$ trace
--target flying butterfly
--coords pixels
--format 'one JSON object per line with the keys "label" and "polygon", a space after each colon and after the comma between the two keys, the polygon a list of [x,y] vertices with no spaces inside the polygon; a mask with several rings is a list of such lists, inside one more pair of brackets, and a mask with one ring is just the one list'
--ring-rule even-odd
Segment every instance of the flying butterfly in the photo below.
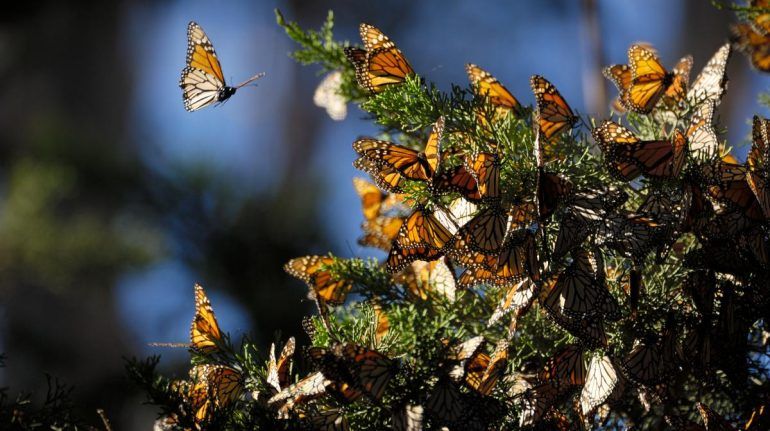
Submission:
{"label": "flying butterfly", "polygon": [[[493,76],[485,70],[474,64],[466,64],[466,71],[470,82],[474,89],[475,94],[479,96],[488,98],[490,104],[495,107],[495,115],[496,119],[503,118],[510,112],[518,113],[521,109],[520,104],[516,98]],[[486,118],[481,114],[482,123],[486,122]]]}
{"label": "flying butterfly", "polygon": [[682,58],[672,72],[668,72],[661,64],[659,59],[652,48],[639,44],[633,44],[628,51],[628,66],[622,65],[610,66],[604,70],[604,75],[614,83],[619,89],[621,102],[624,107],[638,113],[650,113],[663,96],[675,101],[684,100],[690,70],[692,65],[692,58],[688,56]]}
{"label": "flying butterfly", "polygon": [[732,35],[731,41],[737,45],[738,49],[748,55],[752,65],[756,69],[763,72],[770,72],[770,32],[767,31],[770,24],[770,16],[766,13],[760,15],[748,22],[738,24],[731,27]]}
{"label": "flying butterfly", "polygon": [[537,75],[533,75],[530,81],[531,87],[536,99],[536,118],[537,128],[549,143],[553,143],[563,131],[570,129],[578,122],[579,118],[575,115],[570,107],[553,84],[541,76]]}
{"label": "flying butterfly", "polygon": [[593,130],[593,137],[603,150],[605,159],[611,170],[615,175],[626,181],[631,181],[642,175],[654,178],[672,178],[678,176],[683,166],[685,160],[687,143],[683,134],[677,130],[672,140],[642,140],[636,137],[631,131],[612,121],[605,121]]}
{"label": "flying butterfly", "polygon": [[379,248],[385,251],[389,251],[403,224],[404,218],[400,217],[380,216],[372,220],[367,220],[363,222],[362,227],[364,234],[358,239],[358,243],[363,246]]}
{"label": "flying butterfly", "polygon": [[414,74],[412,67],[402,53],[390,39],[374,26],[363,23],[359,27],[361,38],[364,44],[364,49],[349,47],[345,48],[345,55],[355,68],[356,76],[359,85],[372,93],[378,93],[382,91],[388,86],[403,83],[408,75]]}
{"label": "flying butterfly", "polygon": [[179,84],[183,91],[184,108],[188,111],[194,111],[213,104],[223,103],[233,95],[239,89],[262,77],[265,73],[260,73],[233,87],[227,86],[221,67],[212,43],[201,27],[196,23],[191,21],[188,25],[188,44],[186,62],[186,66],[183,70]]}

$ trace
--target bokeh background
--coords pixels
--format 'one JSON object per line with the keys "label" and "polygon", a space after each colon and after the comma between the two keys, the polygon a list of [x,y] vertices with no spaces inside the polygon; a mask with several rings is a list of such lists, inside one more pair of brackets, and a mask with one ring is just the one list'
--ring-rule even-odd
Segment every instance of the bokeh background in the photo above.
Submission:
{"label": "bokeh background", "polygon": [[[315,68],[298,66],[287,55],[295,46],[275,23],[273,8],[280,8],[288,19],[316,29],[331,8],[336,12],[336,38],[358,41],[357,24],[362,21],[374,24],[395,40],[420,74],[447,90],[452,82],[466,85],[464,64],[471,61],[493,72],[525,105],[533,102],[527,79],[536,72],[554,82],[575,109],[605,118],[615,90],[600,74],[601,65],[624,62],[627,45],[639,41],[652,42],[668,67],[687,52],[695,56],[694,76],[726,38],[733,13],[715,9],[705,0],[391,1],[143,1],[99,2],[10,2],[0,15],[0,351],[7,355],[7,368],[0,370],[0,387],[44,393],[47,372],[72,385],[81,416],[97,424],[95,409],[103,407],[117,429],[150,429],[157,413],[125,378],[123,357],[161,354],[163,370],[184,376],[188,352],[148,346],[153,342],[186,342],[193,309],[193,282],[200,281],[207,289],[222,327],[238,339],[244,333],[265,347],[279,333],[301,335],[299,320],[313,309],[302,284],[282,273],[281,265],[292,256],[331,251],[344,257],[373,255],[355,244],[361,217],[351,179],[355,175],[351,142],[359,135],[377,133],[362,112],[351,106],[347,120],[334,123],[311,99],[320,78]],[[214,42],[229,82],[238,82],[262,70],[267,73],[256,88],[243,89],[224,106],[185,113],[177,83],[184,63],[187,21],[199,21]],[[769,114],[757,105],[756,94],[769,86],[767,78],[750,70],[744,56],[735,54],[729,68],[730,87],[720,110],[729,145],[744,143],[752,113]]]}

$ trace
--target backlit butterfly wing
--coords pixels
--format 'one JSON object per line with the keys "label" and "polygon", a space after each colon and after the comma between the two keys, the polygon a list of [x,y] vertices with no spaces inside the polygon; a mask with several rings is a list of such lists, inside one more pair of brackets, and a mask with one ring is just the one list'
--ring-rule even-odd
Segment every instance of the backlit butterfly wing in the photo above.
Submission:
{"label": "backlit butterfly wing", "polygon": [[537,295],[537,286],[530,278],[526,278],[509,287],[505,294],[501,299],[488,321],[487,326],[493,325],[500,319],[507,314],[512,312],[517,314],[522,310],[527,309]]}
{"label": "backlit butterfly wing", "polygon": [[537,109],[536,118],[539,130],[548,142],[553,142],[559,135],[562,132],[573,127],[579,118],[573,114],[572,110],[557,90],[551,83],[541,76],[537,75],[533,75],[530,81],[536,100]]}
{"label": "backlit butterfly wing", "polygon": [[327,393],[327,389],[332,385],[332,381],[327,378],[320,372],[316,372],[302,379],[296,383],[283,390],[268,400],[268,405],[275,406],[284,406],[285,409],[290,410],[296,405],[304,403],[320,397]]}
{"label": "backlit butterfly wing", "polygon": [[622,377],[614,365],[610,356],[594,356],[591,360],[587,371],[585,384],[581,392],[580,399],[581,412],[585,416],[591,415],[598,407],[623,391],[623,385]]}
{"label": "backlit butterfly wing", "polygon": [[195,315],[191,327],[191,334],[190,336],[192,349],[200,353],[207,354],[219,352],[222,341],[222,335],[211,305],[202,286],[196,283],[195,288]]}
{"label": "backlit butterfly wing", "polygon": [[713,102],[715,108],[719,104],[727,86],[726,67],[731,54],[731,46],[729,43],[720,47],[707,63],[706,65],[694,81],[687,94],[687,98],[691,104],[698,105],[704,102]]}
{"label": "backlit butterfly wing", "polygon": [[361,156],[353,162],[353,167],[369,174],[377,186],[381,189],[390,193],[399,194],[404,192],[403,188],[405,180],[402,174],[394,168],[386,165],[382,162],[376,162]]}
{"label": "backlit butterfly wing", "polygon": [[698,402],[696,405],[705,425],[707,431],[736,431],[736,429],[721,415],[702,403]]}
{"label": "backlit butterfly wing", "polygon": [[276,392],[280,392],[282,388],[286,386],[288,382],[291,360],[295,350],[295,339],[291,336],[287,341],[282,350],[279,359],[276,361],[275,352],[275,344],[271,344],[271,346],[267,370],[267,381],[270,386],[274,388]]}
{"label": "backlit butterfly wing", "polygon": [[716,157],[719,153],[721,148],[715,131],[713,127],[713,120],[716,103],[715,101],[706,100],[696,108],[690,119],[690,124],[685,134],[689,144],[689,150],[695,159],[701,161],[707,160]]}
{"label": "backlit butterfly wing", "polygon": [[762,119],[755,115],[753,119],[752,138],[752,146],[747,158],[748,173],[747,178],[747,182],[754,193],[765,216],[770,219],[770,120]]}
{"label": "backlit butterfly wing", "polygon": [[363,138],[353,142],[353,149],[362,157],[376,164],[384,164],[396,170],[405,177],[409,179],[427,181],[431,178],[434,172],[424,157],[420,157],[420,153],[414,150],[386,141],[367,138]]}
{"label": "backlit butterfly wing", "polygon": [[477,355],[473,362],[469,365],[466,377],[466,383],[472,388],[482,395],[489,395],[505,372],[508,362],[508,343],[503,339],[497,345],[491,357],[481,354]]}
{"label": "backlit butterfly wing", "polygon": [[474,64],[466,64],[466,71],[470,82],[474,89],[476,94],[482,97],[487,97],[489,101],[496,109],[496,116],[500,118],[504,117],[509,111],[518,112],[521,108],[518,101],[496,78],[486,71]]}
{"label": "backlit butterfly wing", "polygon": [[339,409],[324,409],[324,410],[312,413],[308,417],[306,421],[310,429],[314,431],[349,431],[349,424],[347,419]]}
{"label": "backlit butterfly wing", "polygon": [[387,260],[387,269],[392,272],[398,272],[408,264],[416,260],[433,261],[442,256],[453,239],[450,230],[441,223],[432,212],[419,206],[403,223],[396,238],[393,242]]}
{"label": "backlit butterfly wing", "polygon": [[207,423],[210,419],[215,410],[227,407],[234,402],[239,399],[244,389],[244,377],[239,371],[227,366],[206,364],[195,366],[190,372],[193,383],[189,398],[195,411],[196,423]]}
{"label": "backlit butterfly wing", "polygon": [[363,23],[359,27],[361,38],[364,44],[364,50],[350,47],[345,49],[345,53],[350,62],[354,65],[358,84],[373,93],[382,92],[387,86],[404,82],[407,76],[414,73],[408,61],[392,41],[379,30],[371,25]]}
{"label": "backlit butterfly wing", "polygon": [[431,393],[428,397],[425,404],[426,409],[442,422],[454,422],[460,419],[467,414],[466,405],[462,398],[462,394],[456,383],[446,378],[441,378],[434,386]]}
{"label": "backlit butterfly wing", "polygon": [[498,251],[502,247],[505,236],[507,224],[507,215],[503,209],[498,205],[491,205],[478,212],[479,213],[458,230],[456,237],[456,242],[454,248],[454,254],[466,254],[469,252],[477,252],[485,254],[493,254]]}
{"label": "backlit butterfly wing", "polygon": [[673,82],[673,74],[666,71],[653,51],[641,45],[636,44],[629,47],[628,58],[632,76],[632,83],[623,96],[622,101],[627,108],[640,113],[650,113],[654,107]]}
{"label": "backlit butterfly wing", "polygon": [[605,155],[606,160],[615,174],[624,180],[630,181],[643,174],[650,177],[667,178],[678,176],[685,159],[686,138],[678,130],[672,140],[641,141],[632,132],[616,123],[610,121],[606,121],[592,131],[594,138],[601,147]]}
{"label": "backlit butterfly wing", "polygon": [[431,186],[431,190],[435,195],[453,192],[457,192],[470,201],[479,201],[482,197],[478,189],[476,179],[469,169],[463,163],[453,168],[443,171],[434,178]]}
{"label": "backlit butterfly wing", "polygon": [[182,73],[180,86],[183,90],[184,105],[186,110],[193,111],[223,100],[219,100],[224,93],[220,93],[227,88],[218,58],[211,42],[201,27],[196,23],[191,21],[188,25],[188,42],[186,66]]}
{"label": "backlit butterfly wing", "polygon": [[389,382],[395,374],[395,362],[386,356],[374,350],[368,349],[354,344],[348,343],[343,347],[343,355],[351,364],[350,369],[357,387],[364,391],[375,400],[379,400],[382,396],[387,388]]}
{"label": "backlit butterfly wing", "polygon": [[675,106],[680,102],[684,100],[686,96],[689,83],[689,78],[693,62],[693,57],[688,55],[680,59],[672,71],[673,76],[671,85],[665,91],[662,98],[663,102],[670,106]]}
{"label": "backlit butterfly wing", "polygon": [[[604,329],[602,321],[598,319],[576,319],[566,315],[560,306],[553,306],[547,307],[543,307],[549,316],[557,325],[579,338],[584,346],[591,349],[606,346],[608,341],[606,333]],[[556,285],[556,277],[544,281],[539,291],[538,301],[543,304],[552,293]]]}
{"label": "backlit butterfly wing", "polygon": [[398,217],[381,216],[371,220],[364,221],[362,227],[364,235],[358,239],[358,243],[363,246],[374,247],[381,249],[385,251],[389,251],[393,241],[397,237],[405,219]]}
{"label": "backlit butterfly wing", "polygon": [[325,303],[332,305],[339,305],[343,303],[348,293],[352,287],[352,283],[348,280],[338,279],[328,270],[323,268],[334,263],[334,258],[326,256],[306,256],[290,260],[283,268],[289,274],[303,281],[309,286],[314,297],[321,300]]}
{"label": "backlit butterfly wing", "polygon": [[556,387],[559,392],[575,386],[581,386],[585,383],[586,375],[586,368],[583,348],[575,345],[568,345],[549,359],[544,367],[538,374],[538,380],[543,383],[547,382]]}
{"label": "backlit butterfly wing", "polygon": [[735,209],[739,210],[751,220],[763,221],[765,217],[760,205],[747,180],[747,167],[741,164],[731,155],[727,154],[720,160],[711,165],[704,168],[709,182],[708,193],[717,200]]}
{"label": "backlit butterfly wing", "polygon": [[422,406],[418,405],[409,405],[409,404],[402,407],[393,409],[393,417],[392,419],[394,431],[423,431],[423,422],[424,410]]}

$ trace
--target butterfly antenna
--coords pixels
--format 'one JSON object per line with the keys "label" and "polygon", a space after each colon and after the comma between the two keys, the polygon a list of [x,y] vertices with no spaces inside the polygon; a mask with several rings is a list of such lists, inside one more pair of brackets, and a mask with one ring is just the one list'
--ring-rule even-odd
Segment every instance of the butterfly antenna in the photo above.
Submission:
{"label": "butterfly antenna", "polygon": [[238,89],[250,84],[251,83],[265,76],[265,72],[260,72],[243,82],[234,87],[234,88]]}
{"label": "butterfly antenna", "polygon": [[149,345],[147,346],[156,347],[177,348],[185,348],[190,347],[190,343],[180,343],[160,342],[152,342],[147,344]]}

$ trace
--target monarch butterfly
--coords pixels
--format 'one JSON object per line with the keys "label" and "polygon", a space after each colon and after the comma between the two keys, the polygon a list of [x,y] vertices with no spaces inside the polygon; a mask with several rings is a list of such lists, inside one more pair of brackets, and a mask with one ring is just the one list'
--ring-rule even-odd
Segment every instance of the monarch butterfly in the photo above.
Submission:
{"label": "monarch butterfly", "polygon": [[761,119],[755,115],[753,119],[752,140],[752,146],[747,158],[748,172],[746,178],[750,188],[754,193],[766,218],[770,218],[770,173],[770,120]]}
{"label": "monarch butterfly", "polygon": [[545,383],[547,382],[554,386],[561,393],[570,388],[576,386],[581,386],[585,383],[586,375],[586,370],[583,347],[574,345],[568,345],[550,358],[538,374],[538,381]]}
{"label": "monarch butterfly", "polygon": [[423,300],[427,300],[433,292],[445,297],[451,302],[455,301],[456,287],[456,282],[453,268],[450,261],[446,258],[441,258],[431,262],[427,262],[418,260],[413,262],[401,273],[393,277],[396,282],[404,285],[409,293],[418,298]]}
{"label": "monarch butterfly", "polygon": [[688,101],[693,105],[699,105],[705,102],[713,103],[715,108],[719,104],[727,86],[726,67],[728,61],[731,55],[731,45],[728,43],[720,47],[710,59],[696,78],[687,94]]}
{"label": "monarch butterfly", "polygon": [[466,340],[462,343],[451,345],[448,340],[443,340],[448,348],[446,355],[446,359],[453,365],[449,374],[455,381],[461,380],[465,375],[468,366],[472,359],[482,351],[486,343],[485,337],[479,335]]}
{"label": "monarch butterfly", "polygon": [[201,27],[196,23],[191,21],[188,25],[188,44],[186,62],[186,66],[183,70],[179,84],[183,91],[184,108],[188,111],[194,111],[213,104],[223,103],[233,95],[239,89],[262,77],[265,73],[260,73],[233,87],[227,86],[221,67],[212,43]]}
{"label": "monarch butterfly", "polygon": [[552,143],[559,135],[562,132],[573,127],[580,118],[574,115],[572,110],[556,88],[551,83],[541,76],[537,75],[533,75],[530,80],[531,86],[536,99],[536,121],[539,132],[544,136],[547,142]]}
{"label": "monarch butterfly", "polygon": [[316,365],[321,367],[321,371],[332,379],[343,385],[350,385],[354,390],[363,392],[375,400],[380,400],[390,380],[395,375],[395,361],[376,351],[351,343],[335,343],[330,348],[314,347],[309,350],[309,355]]}
{"label": "monarch butterfly", "polygon": [[687,84],[692,63],[692,58],[688,56],[682,58],[672,72],[667,72],[652,48],[637,44],[633,44],[628,51],[628,66],[620,65],[611,66],[603,70],[604,75],[614,83],[619,89],[621,102],[624,107],[638,113],[650,113],[664,95],[670,100],[677,102],[685,97]]}
{"label": "monarch butterfly", "polygon": [[494,201],[499,200],[500,196],[499,182],[500,178],[500,162],[497,154],[487,153],[478,153],[466,159],[466,167],[476,180],[479,195],[484,199],[488,201]]}
{"label": "monarch butterfly", "polygon": [[353,180],[354,187],[361,200],[362,207],[362,211],[366,220],[370,221],[376,218],[380,215],[382,205],[388,195],[383,192],[373,184],[361,178],[355,177]]}
{"label": "monarch butterfly", "polygon": [[603,284],[598,281],[589,261],[590,257],[586,251],[573,252],[573,262],[558,277],[555,284],[541,304],[553,314],[563,314],[571,318],[582,319],[601,316],[614,320],[620,317],[619,306],[614,298]]}
{"label": "monarch butterfly", "polygon": [[691,117],[689,126],[685,134],[688,140],[690,152],[696,160],[702,161],[711,159],[719,154],[721,147],[715,131],[713,127],[713,119],[716,102],[708,100],[697,107]]}
{"label": "monarch butterfly", "polygon": [[521,414],[519,420],[520,427],[526,427],[538,423],[542,423],[543,418],[556,402],[559,397],[556,388],[549,382],[538,384],[534,386],[530,385],[522,392],[521,401]]}
{"label": "monarch butterfly", "polygon": [[387,261],[388,270],[392,272],[398,272],[414,260],[421,260],[432,261],[443,255],[446,248],[451,245],[452,233],[435,217],[433,213],[424,207],[418,206],[405,221],[392,245]]}
{"label": "monarch butterfly", "polygon": [[209,300],[206,295],[202,286],[196,283],[194,287],[195,293],[195,313],[190,332],[191,348],[195,351],[202,354],[207,354],[220,353],[223,341],[221,332]]}
{"label": "monarch butterfly", "polygon": [[541,221],[546,222],[556,209],[558,203],[572,192],[573,184],[568,178],[561,174],[555,173],[549,173],[542,169],[539,169],[536,190],[539,217]]}
{"label": "monarch butterfly", "polygon": [[359,85],[372,93],[378,93],[382,91],[388,86],[404,82],[407,76],[413,74],[414,72],[408,61],[394,43],[378,29],[369,24],[361,23],[359,27],[361,38],[364,44],[364,49],[349,47],[345,48],[345,55],[355,68],[356,76]]}
{"label": "monarch butterfly", "polygon": [[608,401],[618,397],[622,394],[625,385],[622,376],[618,371],[614,364],[612,359],[608,356],[594,356],[589,364],[585,380],[585,383],[580,396],[580,405],[583,416],[590,416],[601,405]]}
{"label": "monarch butterfly", "polygon": [[393,241],[397,236],[405,219],[401,217],[395,217],[381,216],[371,220],[363,221],[362,228],[364,235],[358,239],[358,243],[363,246],[371,247],[375,247],[386,251],[390,250]]}
{"label": "monarch butterfly", "polygon": [[394,431],[422,431],[423,427],[423,422],[424,410],[422,406],[408,404],[393,409],[393,414],[392,418],[393,428]]}
{"label": "monarch butterfly", "polygon": [[348,420],[339,409],[325,409],[322,411],[315,412],[309,415],[306,421],[311,429],[315,431],[346,431],[350,430]]}
{"label": "monarch butterfly", "polygon": [[760,71],[766,72],[770,71],[770,34],[767,30],[770,19],[767,14],[763,14],[748,23],[741,23],[731,27],[732,35],[731,41],[736,44],[739,49],[749,56],[752,66]]}
{"label": "monarch butterfly", "polygon": [[605,121],[593,130],[593,136],[604,152],[605,160],[614,174],[625,181],[630,181],[642,175],[654,178],[670,178],[678,176],[684,163],[686,146],[687,142],[683,134],[677,130],[672,140],[658,140],[644,141],[637,138],[631,131],[612,121]]}
{"label": "monarch butterfly", "polygon": [[395,194],[400,194],[404,192],[403,187],[405,183],[405,179],[398,170],[381,162],[377,162],[361,157],[353,161],[353,166],[357,169],[369,174],[377,186],[387,192]]}
{"label": "monarch butterfly", "polygon": [[627,377],[635,382],[647,385],[653,385],[664,381],[673,366],[670,362],[674,360],[666,354],[668,349],[664,344],[673,342],[671,335],[664,335],[662,339],[655,343],[648,340],[645,341],[637,340],[621,365]]}
{"label": "monarch butterfly", "polygon": [[567,211],[563,218],[553,251],[553,258],[561,257],[582,244],[588,236],[595,231],[600,223],[607,215],[625,202],[627,195],[621,191],[614,189],[606,190],[589,190],[573,193],[565,201]]}
{"label": "monarch butterfly", "polygon": [[191,405],[195,411],[196,423],[208,423],[216,410],[227,407],[239,398],[244,389],[243,382],[244,378],[240,371],[224,365],[213,365],[208,364],[195,366],[190,372],[193,384],[189,397]]}
{"label": "monarch butterfly", "polygon": [[457,242],[453,249],[454,255],[461,254],[468,254],[468,252],[478,252],[484,254],[492,254],[498,251],[501,247],[505,238],[507,226],[507,214],[499,204],[493,204],[479,211],[473,218],[460,228],[455,236]]}
{"label": "monarch butterfly", "polygon": [[[489,103],[495,107],[495,119],[504,118],[508,112],[519,112],[521,108],[520,104],[516,98],[493,76],[483,69],[474,64],[466,64],[466,71],[470,82],[474,89],[474,93],[481,97],[488,98]],[[486,122],[486,118],[480,112],[482,123]]]}
{"label": "monarch butterfly", "polygon": [[709,185],[708,192],[715,199],[739,211],[751,220],[758,221],[763,221],[765,217],[760,204],[751,188],[747,179],[747,167],[741,164],[730,154],[726,154],[722,159],[716,161],[710,165],[704,166],[703,171]]}
{"label": "monarch butterfly", "polygon": [[459,388],[456,383],[447,378],[440,378],[434,386],[425,403],[425,408],[434,416],[442,422],[453,422],[457,421],[467,414],[466,404],[463,399]]}
{"label": "monarch butterfly", "polygon": [[526,278],[509,287],[487,322],[487,326],[492,326],[501,318],[507,314],[512,312],[516,314],[529,308],[537,293],[537,285],[530,278]]}
{"label": "monarch butterfly", "polygon": [[[551,319],[560,327],[579,338],[585,347],[593,349],[607,345],[607,336],[601,319],[577,319],[566,315],[558,304],[553,304],[549,307],[542,307]],[[554,277],[544,282],[540,289],[538,300],[541,305],[549,297],[556,284],[556,278]]]}
{"label": "monarch butterfly", "polygon": [[325,268],[335,262],[334,257],[324,256],[306,256],[293,259],[284,265],[284,270],[289,274],[305,282],[310,289],[312,296],[322,304],[338,305],[342,304],[352,287],[352,281],[338,278],[333,273]]}
{"label": "monarch butterfly", "polygon": [[481,353],[475,356],[469,365],[465,378],[466,384],[482,395],[489,395],[499,380],[504,374],[508,361],[508,342],[502,339],[497,345],[491,357]]}
{"label": "monarch butterfly", "polygon": [[437,195],[454,192],[461,194],[465,199],[475,202],[480,201],[482,197],[479,191],[476,179],[464,164],[461,164],[456,167],[444,170],[434,177],[429,187],[432,194]]}
{"label": "monarch butterfly", "polygon": [[618,214],[614,214],[606,218],[604,224],[600,225],[597,236],[600,243],[629,258],[641,259],[656,245],[660,245],[660,238],[664,230],[660,224],[649,218],[639,214],[624,212]]}
{"label": "monarch butterfly", "polygon": [[472,263],[460,277],[459,285],[466,288],[485,282],[501,286],[507,286],[520,280],[525,277],[534,277],[537,267],[537,258],[535,250],[534,235],[526,229],[515,235],[509,235],[504,244],[496,255],[487,257],[487,255],[476,263]]}
{"label": "monarch butterfly", "polygon": [[267,369],[267,376],[266,380],[268,384],[276,393],[281,391],[287,385],[289,378],[289,374],[291,363],[291,359],[294,354],[295,348],[295,339],[292,337],[287,340],[281,351],[280,357],[276,361],[275,350],[275,343],[271,344]]}
{"label": "monarch butterfly", "polygon": [[279,407],[285,411],[292,410],[295,405],[299,405],[318,398],[326,394],[328,388],[332,385],[332,381],[324,376],[320,371],[309,375],[283,390],[268,400],[268,405]]}

